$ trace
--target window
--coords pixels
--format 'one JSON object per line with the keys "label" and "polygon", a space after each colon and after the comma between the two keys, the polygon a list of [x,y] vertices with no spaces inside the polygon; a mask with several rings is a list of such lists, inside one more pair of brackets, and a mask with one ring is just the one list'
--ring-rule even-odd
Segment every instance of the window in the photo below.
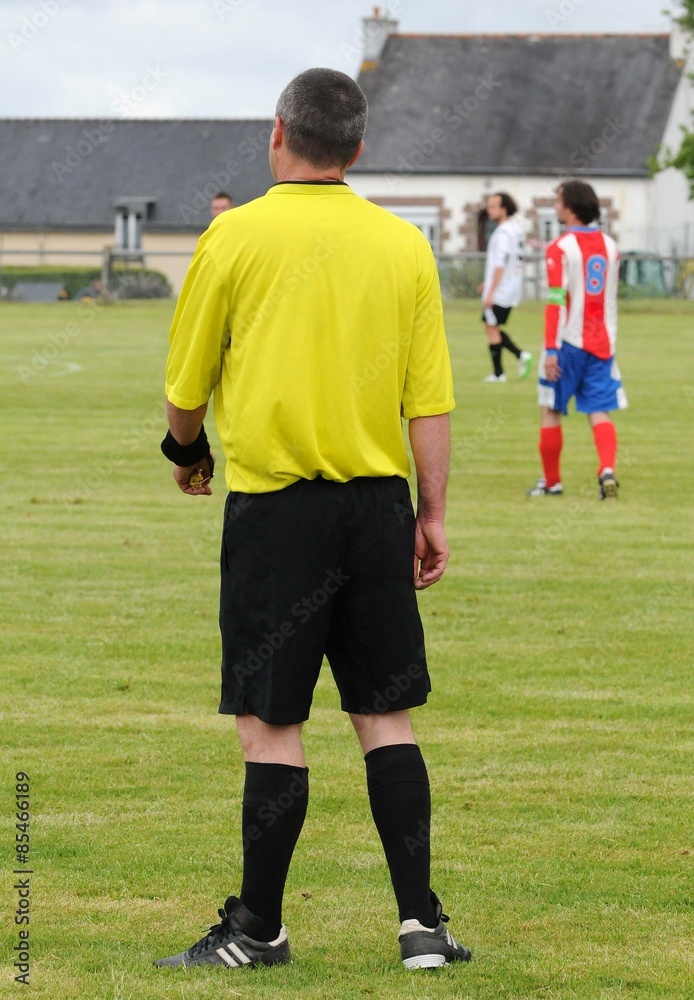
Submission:
{"label": "window", "polygon": [[401,218],[414,224],[425,236],[435,252],[439,252],[440,246],[440,209],[438,205],[416,205],[404,203],[396,205],[391,204],[383,205],[391,212]]}
{"label": "window", "polygon": [[114,240],[114,250],[129,253],[139,253],[142,249],[142,243],[143,225],[147,218],[151,216],[155,203],[155,198],[135,197],[125,197],[118,199],[116,205]]}
{"label": "window", "polygon": [[541,243],[546,244],[550,243],[560,235],[562,228],[557,218],[554,208],[539,208],[537,213],[538,229],[538,238]]}

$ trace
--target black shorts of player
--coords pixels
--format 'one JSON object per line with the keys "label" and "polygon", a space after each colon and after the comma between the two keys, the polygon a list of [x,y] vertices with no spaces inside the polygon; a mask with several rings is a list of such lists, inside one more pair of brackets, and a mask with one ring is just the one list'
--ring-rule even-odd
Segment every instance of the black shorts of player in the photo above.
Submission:
{"label": "black shorts of player", "polygon": [[[497,326],[501,326],[507,322],[512,311],[512,307],[505,307],[493,304],[492,309],[497,321]],[[486,325],[487,319],[485,315],[484,309],[481,318]]]}
{"label": "black shorts of player", "polygon": [[414,549],[414,515],[407,481],[401,477],[377,478],[359,477],[343,484],[322,479],[302,480],[277,492],[254,494],[231,492],[226,501],[221,557],[220,625],[222,637],[222,714],[251,714],[270,724],[296,724],[307,720],[324,655],[328,658],[344,712],[366,714],[405,710],[425,703],[430,689],[422,628],[413,581]]}

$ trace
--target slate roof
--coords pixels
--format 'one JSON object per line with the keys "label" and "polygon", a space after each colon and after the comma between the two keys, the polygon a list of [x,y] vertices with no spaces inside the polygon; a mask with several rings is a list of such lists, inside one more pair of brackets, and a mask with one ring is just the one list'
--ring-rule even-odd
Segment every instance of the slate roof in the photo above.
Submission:
{"label": "slate roof", "polygon": [[[370,108],[365,151],[354,170],[365,172],[544,174],[580,174],[646,177],[649,158],[661,141],[683,67],[669,58],[669,35],[393,35],[389,36],[375,69],[363,68],[358,79],[366,94]],[[619,125],[620,133],[613,136],[608,123]],[[608,127],[609,142],[601,138]]]}
{"label": "slate roof", "polygon": [[266,155],[272,120],[162,120],[0,119],[0,229],[57,229],[112,230],[117,200],[125,196],[157,199],[146,222],[147,231],[200,232],[210,223],[209,196],[225,188],[239,205],[263,194],[273,182]]}

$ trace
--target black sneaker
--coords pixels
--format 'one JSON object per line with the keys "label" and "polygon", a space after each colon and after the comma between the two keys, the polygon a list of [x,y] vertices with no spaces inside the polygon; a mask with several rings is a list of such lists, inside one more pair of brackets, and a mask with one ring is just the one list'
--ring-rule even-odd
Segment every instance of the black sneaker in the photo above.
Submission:
{"label": "black sneaker", "polygon": [[605,468],[599,476],[599,500],[612,499],[616,500],[618,497],[618,484],[613,469]]}
{"label": "black sneaker", "polygon": [[442,905],[436,896],[432,891],[432,896],[437,924],[434,928],[426,928],[416,919],[405,920],[401,925],[399,938],[402,962],[406,969],[436,968],[458,961],[468,962],[472,959],[471,952],[456,941],[444,925],[450,918],[442,912]]}
{"label": "black sneaker", "polygon": [[527,490],[526,491],[526,495],[531,497],[550,496],[559,496],[563,494],[563,486],[561,483],[557,483],[549,488],[546,484],[546,480],[542,478],[537,481],[535,486]]}
{"label": "black sneaker", "polygon": [[203,938],[184,952],[153,962],[158,967],[209,965],[223,965],[229,968],[236,968],[244,966],[271,965],[292,961],[285,926],[275,940],[268,943],[254,939],[253,935],[262,930],[263,921],[250,912],[236,896],[228,896],[223,909],[219,909],[220,923],[212,926]]}

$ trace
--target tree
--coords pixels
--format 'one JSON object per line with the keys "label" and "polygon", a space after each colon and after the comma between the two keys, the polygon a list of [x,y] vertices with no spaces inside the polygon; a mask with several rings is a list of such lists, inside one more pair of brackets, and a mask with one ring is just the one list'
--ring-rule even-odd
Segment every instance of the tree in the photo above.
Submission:
{"label": "tree", "polygon": [[[658,151],[651,161],[652,173],[669,167],[673,167],[683,172],[689,183],[689,197],[694,200],[694,132],[683,126],[682,131],[682,140],[679,150],[674,153],[670,150]],[[675,18],[684,31],[690,35],[694,44],[694,0],[680,0],[679,11]]]}

